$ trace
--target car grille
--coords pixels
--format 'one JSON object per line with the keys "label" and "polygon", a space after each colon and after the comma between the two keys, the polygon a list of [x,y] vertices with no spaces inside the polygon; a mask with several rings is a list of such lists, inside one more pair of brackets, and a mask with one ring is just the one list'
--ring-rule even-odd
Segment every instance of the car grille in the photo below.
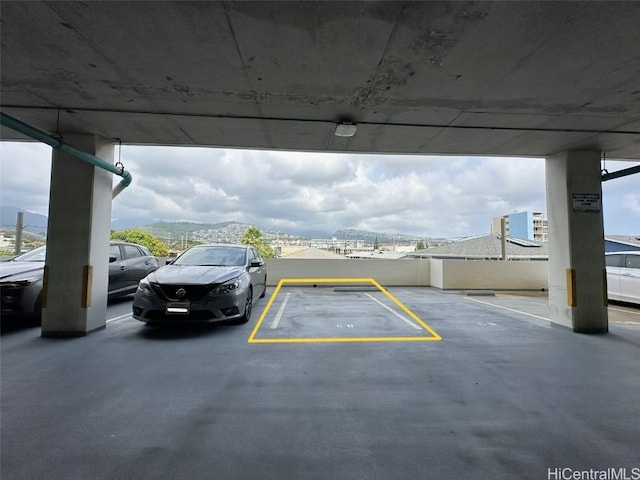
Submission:
{"label": "car grille", "polygon": [[2,286],[0,289],[0,299],[1,309],[3,313],[15,312],[17,313],[22,312],[23,308],[22,301],[22,296],[24,291],[23,287]]}
{"label": "car grille", "polygon": [[[151,285],[155,292],[163,299],[167,301],[197,301],[203,297],[218,286],[217,284],[213,285],[210,284],[206,285],[164,285],[153,283]],[[176,293],[180,290],[184,290],[184,295],[179,295]]]}
{"label": "car grille", "polygon": [[216,316],[213,312],[201,310],[191,311],[189,315],[181,316],[183,315],[167,315],[164,311],[158,310],[150,310],[144,316],[145,320],[149,321],[170,322],[194,322],[207,321],[216,318]]}

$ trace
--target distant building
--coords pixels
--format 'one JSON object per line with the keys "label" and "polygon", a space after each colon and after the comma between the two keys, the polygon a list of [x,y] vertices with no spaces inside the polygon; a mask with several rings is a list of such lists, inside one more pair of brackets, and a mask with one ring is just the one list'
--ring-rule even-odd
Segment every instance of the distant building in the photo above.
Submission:
{"label": "distant building", "polygon": [[640,236],[626,236],[613,235],[609,236],[605,236],[605,252],[627,251],[631,251],[640,250]]}
{"label": "distant building", "polygon": [[351,253],[347,255],[347,258],[354,259],[373,259],[394,260],[402,258],[406,256],[406,253],[397,251],[396,252],[388,251],[383,251],[379,250],[377,251],[360,251]]}
{"label": "distant building", "polygon": [[283,254],[281,258],[290,259],[304,259],[308,260],[315,259],[345,259],[346,257],[342,255],[334,253],[330,251],[312,247],[302,248],[287,254]]}
{"label": "distant building", "polygon": [[366,249],[366,242],[359,239],[339,239],[335,237],[329,239],[312,239],[307,242],[309,247],[319,249],[325,250],[344,255],[356,251]]}
{"label": "distant building", "polygon": [[505,217],[506,223],[506,235],[510,237],[543,242],[547,242],[548,223],[546,214],[539,212],[519,212],[493,218],[491,233],[501,235],[501,219]]}

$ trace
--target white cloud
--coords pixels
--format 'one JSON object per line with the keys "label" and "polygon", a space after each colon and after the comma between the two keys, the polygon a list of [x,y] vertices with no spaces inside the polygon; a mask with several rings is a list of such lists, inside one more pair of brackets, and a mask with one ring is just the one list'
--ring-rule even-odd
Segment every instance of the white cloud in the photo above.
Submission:
{"label": "white cloud", "polygon": [[[492,217],[515,211],[546,211],[545,198],[544,163],[542,159],[475,157],[320,154],[297,152],[230,150],[189,147],[145,147],[123,146],[120,159],[133,176],[133,183],[116,198],[113,204],[113,217],[120,219],[135,217],[172,221],[185,220],[205,222],[241,221],[267,228],[296,232],[307,230],[331,233],[340,228],[354,228],[428,236],[451,237],[488,233]],[[51,148],[31,143],[2,143],[0,184],[3,204],[15,205],[37,213],[47,214]],[[606,231],[611,234],[637,234],[640,230],[640,198],[637,175],[607,182],[602,186]],[[609,171],[632,166],[630,162],[606,162]]]}
{"label": "white cloud", "polygon": [[51,169],[51,148],[43,144],[28,142],[0,142],[0,204],[15,206],[43,215],[48,215],[49,188]]}
{"label": "white cloud", "polygon": [[[613,235],[640,235],[640,174],[635,174],[603,182],[603,213],[605,225],[605,233]],[[609,172],[615,172],[638,165],[639,163],[607,161],[605,166]]]}
{"label": "white cloud", "polygon": [[623,195],[622,200],[622,206],[629,208],[633,212],[640,215],[640,194],[636,193],[632,193]]}

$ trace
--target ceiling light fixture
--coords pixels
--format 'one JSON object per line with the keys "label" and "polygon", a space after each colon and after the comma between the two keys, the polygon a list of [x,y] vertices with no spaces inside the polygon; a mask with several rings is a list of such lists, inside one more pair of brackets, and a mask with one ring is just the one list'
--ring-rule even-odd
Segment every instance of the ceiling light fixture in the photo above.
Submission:
{"label": "ceiling light fixture", "polygon": [[350,137],[354,136],[357,130],[357,124],[347,122],[343,122],[336,125],[336,128],[334,134],[335,136],[344,137]]}

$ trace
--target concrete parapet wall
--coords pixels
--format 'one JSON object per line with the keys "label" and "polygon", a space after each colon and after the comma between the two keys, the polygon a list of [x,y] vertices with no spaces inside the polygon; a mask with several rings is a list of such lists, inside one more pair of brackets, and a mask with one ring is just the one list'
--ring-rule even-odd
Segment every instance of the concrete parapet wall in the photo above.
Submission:
{"label": "concrete parapet wall", "polygon": [[373,278],[384,286],[429,286],[430,278],[430,265],[429,260],[377,260],[355,259],[323,259],[319,260],[307,259],[292,259],[281,258],[277,259],[266,259],[269,285],[276,285],[282,278]]}
{"label": "concrete parapet wall", "polygon": [[443,287],[443,264],[444,260],[436,259],[430,259],[430,286],[436,287],[442,289]]}
{"label": "concrete parapet wall", "polygon": [[391,260],[295,259],[278,258],[280,259],[267,259],[268,285],[275,286],[282,278],[373,278],[384,286],[431,286],[443,289],[488,289],[539,290],[548,288],[548,261],[494,261],[445,259]]}
{"label": "concrete parapet wall", "polygon": [[[548,261],[512,261],[439,259],[432,259],[432,272],[431,279],[432,285],[442,289],[458,289],[539,290],[548,288]],[[435,262],[441,262],[440,267]],[[434,278],[439,274],[440,278]]]}

